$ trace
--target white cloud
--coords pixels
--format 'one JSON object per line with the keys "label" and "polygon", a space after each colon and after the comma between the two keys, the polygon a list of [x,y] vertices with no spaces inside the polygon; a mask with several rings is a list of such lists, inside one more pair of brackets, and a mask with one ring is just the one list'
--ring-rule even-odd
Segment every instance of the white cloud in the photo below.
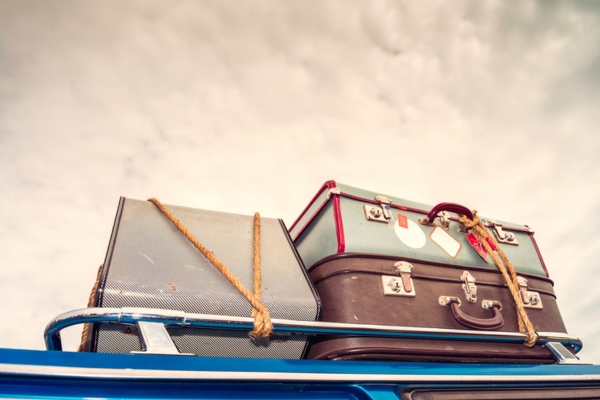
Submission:
{"label": "white cloud", "polygon": [[[2,3],[0,15],[0,170],[1,304],[18,304],[18,308],[3,307],[2,335],[5,346],[41,347],[40,335],[44,325],[54,314],[84,305],[98,265],[102,261],[119,195],[140,198],[155,196],[168,203],[194,207],[283,217],[289,225],[323,181],[329,179],[429,203],[457,201],[499,218],[533,225],[555,281],[561,306],[577,318],[566,317],[570,331],[587,339],[590,355],[599,352],[594,346],[597,329],[576,311],[581,301],[575,282],[597,282],[591,266],[598,236],[591,228],[581,235],[582,226],[593,226],[598,203],[599,151],[597,104],[598,12],[576,8],[580,3],[480,3],[326,2],[307,6],[305,2],[156,2],[53,3],[37,2]],[[13,327],[27,326],[29,318],[35,321],[27,333]]]}

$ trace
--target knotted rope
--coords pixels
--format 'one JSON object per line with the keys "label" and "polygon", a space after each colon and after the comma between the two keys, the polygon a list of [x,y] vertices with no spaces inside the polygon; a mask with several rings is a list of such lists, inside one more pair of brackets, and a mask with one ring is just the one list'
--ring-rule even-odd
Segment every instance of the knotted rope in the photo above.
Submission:
{"label": "knotted rope", "polygon": [[260,299],[261,282],[260,265],[260,217],[259,213],[255,213],[254,220],[254,255],[253,259],[254,279],[254,294],[249,291],[228,269],[224,264],[215,257],[213,253],[203,246],[193,234],[158,200],[154,198],[147,199],[156,205],[159,209],[209,261],[249,302],[253,306],[252,315],[254,318],[254,328],[248,335],[253,339],[264,338],[270,336],[273,328],[269,312]]}
{"label": "knotted rope", "polygon": [[[254,230],[253,257],[253,265],[254,275],[253,286],[254,296],[260,300],[261,290],[261,271],[260,267],[261,263],[260,244],[260,217],[259,213],[255,213],[254,218]],[[252,317],[256,318],[260,313],[257,308],[253,307],[252,310]],[[269,336],[271,332],[269,331],[266,336]],[[267,317],[269,316],[267,310]],[[270,318],[269,321],[270,324]]]}
{"label": "knotted rope", "polygon": [[[467,229],[471,229],[483,245],[486,250],[491,256],[504,278],[516,303],[518,322],[520,332],[527,334],[527,341],[523,344],[527,347],[533,347],[536,343],[537,337],[535,329],[526,312],[522,298],[519,289],[519,285],[516,273],[510,261],[491,235],[482,221],[477,215],[477,211],[473,209],[473,218],[472,220],[463,215],[459,220]],[[491,248],[490,241],[495,248],[496,252]]]}

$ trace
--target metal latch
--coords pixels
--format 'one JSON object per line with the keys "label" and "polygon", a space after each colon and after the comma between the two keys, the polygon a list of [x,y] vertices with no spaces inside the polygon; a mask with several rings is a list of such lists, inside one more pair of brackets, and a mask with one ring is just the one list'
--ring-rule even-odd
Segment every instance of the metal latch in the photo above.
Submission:
{"label": "metal latch", "polygon": [[440,227],[446,231],[450,230],[449,229],[450,223],[449,215],[446,211],[442,211],[437,214],[435,218],[430,221],[429,222],[428,218],[423,218],[418,220],[422,225],[433,226],[437,226],[434,219],[438,219],[440,223]]}
{"label": "metal latch", "polygon": [[462,287],[465,292],[467,300],[472,303],[475,303],[477,300],[477,288],[475,284],[475,279],[468,271],[464,271],[460,278],[463,282]]}
{"label": "metal latch", "polygon": [[543,309],[542,301],[539,292],[531,291],[528,290],[527,281],[524,277],[518,276],[517,278],[519,285],[520,294],[524,304],[524,307],[528,308]]}
{"label": "metal latch", "polygon": [[371,205],[364,205],[365,216],[367,220],[372,220],[382,222],[387,222],[390,227],[393,227],[394,223],[393,215],[390,204],[393,202],[385,196],[378,195],[374,198],[380,203],[380,207]]}
{"label": "metal latch", "polygon": [[511,232],[507,232],[502,229],[502,224],[495,220],[487,220],[487,222],[493,225],[492,228],[494,234],[496,238],[499,243],[515,245],[518,246],[519,244],[515,235]]}
{"label": "metal latch", "polygon": [[390,295],[410,297],[415,297],[416,293],[411,276],[413,265],[407,262],[401,261],[394,264],[397,269],[400,276],[388,276],[386,275],[382,276],[382,280],[384,295]]}

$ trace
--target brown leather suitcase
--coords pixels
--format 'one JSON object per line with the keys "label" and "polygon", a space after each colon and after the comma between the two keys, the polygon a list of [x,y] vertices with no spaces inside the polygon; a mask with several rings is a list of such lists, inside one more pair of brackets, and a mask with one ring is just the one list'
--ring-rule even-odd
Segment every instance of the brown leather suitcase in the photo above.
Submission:
{"label": "brown leather suitcase", "polygon": [[[519,332],[515,302],[500,272],[486,268],[449,264],[383,255],[346,253],[326,257],[308,269],[322,301],[322,321],[347,323],[472,330]],[[321,337],[314,340],[307,356],[311,359],[398,360],[411,361],[489,362],[500,363],[553,363],[554,359],[549,351],[541,345],[528,348],[521,344],[466,341],[361,337]],[[537,332],[567,332],[558,309],[552,281],[546,277],[519,273],[520,295],[531,300],[526,311]]]}

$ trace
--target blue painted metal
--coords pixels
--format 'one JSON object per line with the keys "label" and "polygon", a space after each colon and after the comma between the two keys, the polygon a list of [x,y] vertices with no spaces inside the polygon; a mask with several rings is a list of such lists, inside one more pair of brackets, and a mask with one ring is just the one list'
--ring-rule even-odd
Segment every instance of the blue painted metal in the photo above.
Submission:
{"label": "blue painted metal", "polygon": [[418,387],[437,388],[512,387],[562,387],[584,383],[588,386],[600,387],[600,365],[497,365],[433,363],[353,362],[300,360],[238,359],[131,354],[106,354],[0,349],[0,397],[23,398],[127,398],[144,399],[167,398],[204,398],[227,399],[237,398],[294,399],[397,399],[401,390]]}

